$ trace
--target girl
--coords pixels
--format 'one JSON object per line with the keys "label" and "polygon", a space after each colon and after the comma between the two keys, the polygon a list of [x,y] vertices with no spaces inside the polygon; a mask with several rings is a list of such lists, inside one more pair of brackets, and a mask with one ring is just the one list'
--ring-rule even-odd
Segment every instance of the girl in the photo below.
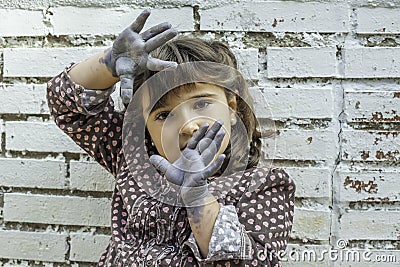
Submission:
{"label": "girl", "polygon": [[[48,82],[48,99],[50,110],[58,126],[88,153],[116,177],[116,184],[112,199],[112,233],[108,247],[100,258],[99,266],[280,266],[279,251],[286,248],[292,224],[295,188],[293,182],[282,169],[257,168],[260,155],[260,138],[247,87],[237,68],[236,59],[228,47],[219,42],[208,42],[194,38],[179,38],[171,40],[177,33],[166,22],[139,34],[150,12],[144,11],[131,26],[124,30],[115,41],[112,48],[81,63],[67,67],[65,71]],[[116,112],[110,95],[114,84],[121,79],[121,95],[124,103],[128,104],[125,112]]]}

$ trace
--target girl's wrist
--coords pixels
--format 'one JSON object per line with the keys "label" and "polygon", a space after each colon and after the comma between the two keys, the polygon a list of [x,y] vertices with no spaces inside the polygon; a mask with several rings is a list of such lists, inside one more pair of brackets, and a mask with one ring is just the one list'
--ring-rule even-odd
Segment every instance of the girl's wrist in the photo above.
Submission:
{"label": "girl's wrist", "polygon": [[72,80],[86,88],[91,89],[107,89],[109,88],[119,81],[119,77],[114,77],[111,71],[107,67],[102,60],[106,52],[102,52],[91,57],[86,60],[79,63],[72,68],[69,72],[69,74]]}

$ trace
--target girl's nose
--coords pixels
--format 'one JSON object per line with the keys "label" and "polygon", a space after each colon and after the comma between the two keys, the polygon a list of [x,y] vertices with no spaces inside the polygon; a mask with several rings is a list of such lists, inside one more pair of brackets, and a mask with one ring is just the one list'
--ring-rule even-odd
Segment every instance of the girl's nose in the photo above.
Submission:
{"label": "girl's nose", "polygon": [[200,126],[196,121],[197,120],[193,120],[186,122],[182,127],[179,134],[183,134],[191,136],[198,130]]}

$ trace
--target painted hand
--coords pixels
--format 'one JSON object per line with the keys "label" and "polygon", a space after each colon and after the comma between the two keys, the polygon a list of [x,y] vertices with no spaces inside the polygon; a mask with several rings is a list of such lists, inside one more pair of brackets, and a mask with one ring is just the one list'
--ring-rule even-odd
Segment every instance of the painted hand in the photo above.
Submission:
{"label": "painted hand", "polygon": [[170,23],[161,23],[139,34],[143,28],[146,21],[150,14],[150,10],[144,10],[131,25],[121,32],[113,44],[108,50],[103,60],[108,69],[111,71],[114,77],[119,77],[121,82],[121,96],[124,104],[128,104],[133,94],[133,84],[135,76],[146,69],[154,71],[160,71],[166,68],[177,65],[176,62],[165,61],[153,58],[148,54],[153,50],[162,45],[177,35],[177,31],[171,28]]}
{"label": "painted hand", "polygon": [[162,172],[167,180],[182,187],[180,193],[183,201],[186,206],[193,206],[202,205],[205,198],[211,195],[208,190],[207,183],[207,179],[217,172],[222,165],[225,158],[224,154],[219,155],[214,161],[214,159],[221,146],[225,133],[221,128],[223,123],[218,121],[213,124],[211,128],[207,131],[209,124],[202,125],[194,134],[183,151],[181,156],[172,164],[162,157],[158,155],[152,155],[149,160],[156,168]]}

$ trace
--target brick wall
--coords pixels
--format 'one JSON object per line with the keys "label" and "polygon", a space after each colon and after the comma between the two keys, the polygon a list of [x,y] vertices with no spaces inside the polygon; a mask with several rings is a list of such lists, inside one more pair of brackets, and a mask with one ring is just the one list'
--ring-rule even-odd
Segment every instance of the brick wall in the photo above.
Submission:
{"label": "brick wall", "polygon": [[[250,82],[259,118],[265,128],[273,126],[278,129],[276,137],[264,139],[263,162],[273,159],[274,165],[284,167],[297,183],[297,194],[294,225],[285,266],[395,266],[394,257],[400,262],[400,137],[400,85],[400,1],[327,1],[321,2],[297,1],[188,1],[145,1],[146,5],[124,1],[69,1],[1,1],[0,12],[0,266],[93,266],[108,241],[112,178],[59,130],[50,118],[45,97],[45,82],[72,61],[78,61],[109,46],[117,34],[136,17],[143,8],[151,8],[153,12],[148,26],[166,20],[171,22],[180,33],[227,41],[238,56],[241,70]],[[363,253],[367,249],[372,251],[369,262],[336,258],[328,253],[343,245],[347,248],[338,251]],[[296,258],[312,251],[321,257],[326,253],[323,261]]]}

